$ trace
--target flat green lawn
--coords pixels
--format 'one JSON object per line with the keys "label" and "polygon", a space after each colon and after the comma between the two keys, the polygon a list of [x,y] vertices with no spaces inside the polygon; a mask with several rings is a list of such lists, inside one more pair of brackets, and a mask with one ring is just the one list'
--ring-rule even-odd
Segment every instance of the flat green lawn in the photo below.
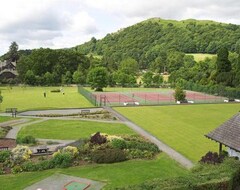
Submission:
{"label": "flat green lawn", "polygon": [[35,138],[54,139],[61,139],[63,140],[85,138],[83,137],[88,137],[92,134],[98,132],[117,135],[118,134],[134,134],[136,133],[123,124],[119,123],[108,123],[98,122],[86,121],[66,120],[50,120],[43,122],[28,126],[22,128],[18,135],[21,136],[31,135],[35,137]]}
{"label": "flat green lawn", "polygon": [[163,178],[161,179],[172,177],[187,175],[188,171],[179,166],[178,164],[163,153],[160,153],[157,159],[153,160],[135,160],[112,164],[104,164],[94,165],[75,167],[64,169],[56,169],[39,172],[35,172],[25,173],[14,175],[1,175],[0,178],[1,190],[10,190],[8,189],[20,190],[41,180],[57,172],[79,177],[88,178],[93,180],[97,180],[106,182],[107,184],[104,189],[108,189],[122,186],[140,183],[146,180],[157,178]]}
{"label": "flat green lawn", "polygon": [[6,116],[0,116],[0,123],[3,122],[4,122],[16,119],[17,118],[14,118]]}
{"label": "flat green lawn", "polygon": [[144,129],[152,134],[170,146],[190,159],[195,162],[199,161],[204,154],[209,151],[218,151],[218,144],[208,139],[204,136],[206,134],[217,127],[235,114],[240,110],[240,104],[206,104],[204,105],[187,105],[165,106],[142,107],[114,108],[118,111],[126,116]]}
{"label": "flat green lawn", "polygon": [[194,60],[197,62],[205,60],[206,58],[210,58],[210,59],[217,56],[215,55],[217,54],[205,54],[197,53],[195,54],[187,54],[185,55],[190,55],[194,56]]}
{"label": "flat green lawn", "polygon": [[[6,108],[16,107],[19,110],[45,109],[56,108],[68,108],[87,107],[94,106],[86,100],[82,95],[78,93],[78,91],[77,87],[63,87],[65,94],[64,96],[62,93],[51,93],[50,91],[54,89],[58,89],[61,87],[12,87],[12,90],[8,87],[2,87],[1,90],[3,98],[3,101],[0,108],[1,109],[0,111],[5,111]],[[44,91],[45,91],[47,95],[45,99],[43,95]]]}

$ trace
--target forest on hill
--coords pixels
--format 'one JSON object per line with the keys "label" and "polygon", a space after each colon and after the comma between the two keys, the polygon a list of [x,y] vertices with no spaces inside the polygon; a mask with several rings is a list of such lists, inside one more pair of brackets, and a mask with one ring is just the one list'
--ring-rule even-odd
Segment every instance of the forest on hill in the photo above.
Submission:
{"label": "forest on hill", "polygon": [[[231,24],[218,23],[213,21],[203,21],[191,20],[179,21],[156,19],[147,20],[111,34],[107,34],[105,38],[97,40],[93,37],[89,42],[72,48],[54,50],[47,48],[43,48],[31,50],[19,50],[16,42],[12,43],[9,49],[9,52],[2,56],[2,59],[17,60],[17,69],[19,76],[13,81],[0,81],[7,83],[23,83],[31,85],[48,85],[69,84],[73,83],[78,84],[87,84],[98,90],[108,86],[133,86],[157,87],[166,85],[163,79],[162,73],[166,73],[170,74],[168,83],[172,86],[181,86],[186,89],[218,94],[219,91],[234,91],[234,97],[240,96],[240,78],[240,26]],[[200,61],[196,61],[191,53],[202,53],[217,54],[217,56],[209,56],[205,59]],[[141,76],[143,82],[137,85],[137,80]]]}
{"label": "forest on hill", "polygon": [[166,20],[155,18],[144,21],[111,34],[107,34],[103,39],[97,40],[93,37],[89,42],[75,47],[74,49],[84,54],[102,55],[104,60],[111,67],[116,67],[119,62],[125,58],[130,57],[134,59],[138,62],[141,69],[147,69],[158,59],[164,59],[168,53],[176,52],[193,53],[206,53],[215,54],[220,47],[225,47],[232,52],[238,52],[240,48],[240,25],[220,23],[212,21],[203,21],[190,19],[182,21]]}

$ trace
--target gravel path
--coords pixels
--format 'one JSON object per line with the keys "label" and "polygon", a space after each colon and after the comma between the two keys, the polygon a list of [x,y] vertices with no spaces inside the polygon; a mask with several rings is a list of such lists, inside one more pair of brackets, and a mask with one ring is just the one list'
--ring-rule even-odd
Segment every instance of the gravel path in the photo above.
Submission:
{"label": "gravel path", "polygon": [[29,122],[14,126],[12,128],[8,133],[6,136],[6,138],[9,138],[16,139],[17,137],[18,132],[20,131],[22,127],[30,125],[37,123],[43,122],[47,120],[45,117],[44,119],[42,119],[35,121]]}
{"label": "gravel path", "polygon": [[129,127],[141,135],[149,140],[153,143],[157,145],[159,148],[161,150],[167,154],[173,159],[175,160],[183,166],[189,169],[193,167],[194,165],[191,161],[184,156],[173,149],[155,137],[137,125],[115,110],[109,107],[105,107],[107,110],[116,116],[122,121]]}
{"label": "gravel path", "polygon": [[12,120],[4,122],[1,122],[0,125],[2,127],[10,126],[17,125],[28,122],[30,120],[28,119],[15,119],[17,120]]}

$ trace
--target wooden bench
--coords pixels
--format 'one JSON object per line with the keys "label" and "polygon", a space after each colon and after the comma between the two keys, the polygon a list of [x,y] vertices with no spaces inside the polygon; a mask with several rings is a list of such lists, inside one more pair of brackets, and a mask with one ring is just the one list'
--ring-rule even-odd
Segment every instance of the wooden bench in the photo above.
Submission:
{"label": "wooden bench", "polygon": [[5,112],[8,113],[12,113],[12,117],[16,117],[17,112],[17,108],[6,108]]}
{"label": "wooden bench", "polygon": [[37,149],[37,153],[47,153],[49,149],[49,147],[48,149],[45,145],[44,147],[38,147]]}
{"label": "wooden bench", "polygon": [[81,114],[89,114],[90,112],[90,110],[86,109],[82,110],[81,109]]}

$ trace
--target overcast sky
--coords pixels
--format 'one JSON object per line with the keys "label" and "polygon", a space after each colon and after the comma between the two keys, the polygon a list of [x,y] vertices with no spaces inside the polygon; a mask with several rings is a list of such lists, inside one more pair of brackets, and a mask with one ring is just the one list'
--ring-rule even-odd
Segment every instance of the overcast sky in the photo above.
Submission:
{"label": "overcast sky", "polygon": [[229,23],[240,24],[240,0],[1,0],[0,13],[0,54],[7,52],[11,42],[16,41],[21,49],[28,49],[44,47],[55,48],[72,47],[90,40],[94,35],[97,39],[104,37],[108,33],[114,32],[121,28],[128,26],[149,18],[158,17],[165,19],[172,19],[181,20],[191,18],[212,20]]}

